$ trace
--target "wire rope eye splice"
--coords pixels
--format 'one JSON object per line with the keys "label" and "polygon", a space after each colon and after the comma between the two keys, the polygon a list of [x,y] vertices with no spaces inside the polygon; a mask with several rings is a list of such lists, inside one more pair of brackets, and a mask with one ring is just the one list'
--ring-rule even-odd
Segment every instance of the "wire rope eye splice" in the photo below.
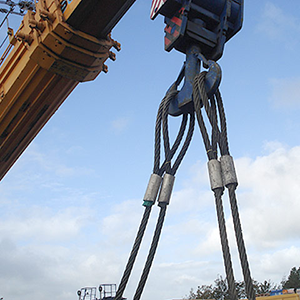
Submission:
{"label": "wire rope eye splice", "polygon": [[200,72],[201,60],[204,68],[208,68],[205,81],[206,91],[209,96],[214,94],[219,86],[221,79],[221,67],[215,62],[222,56],[225,43],[237,33],[242,27],[244,0],[153,0],[151,10],[151,19],[155,19],[157,15],[161,14],[165,17],[164,21],[166,25],[165,30],[165,50],[169,52],[174,49],[185,54],[186,60],[175,82],[172,86],[178,88],[182,80],[184,79],[183,85],[180,91],[174,98],[169,107],[169,114],[173,116],[178,116],[184,113],[193,111],[193,101],[192,96],[194,79]]}

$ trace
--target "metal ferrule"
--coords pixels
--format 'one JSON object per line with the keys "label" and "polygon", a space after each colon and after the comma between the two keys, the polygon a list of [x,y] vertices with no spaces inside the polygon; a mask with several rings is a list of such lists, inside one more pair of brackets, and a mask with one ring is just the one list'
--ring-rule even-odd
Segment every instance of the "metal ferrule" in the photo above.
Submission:
{"label": "metal ferrule", "polygon": [[158,200],[159,204],[164,204],[168,205],[170,202],[170,200],[174,184],[175,178],[175,176],[171,175],[166,173],[163,178],[162,186],[161,187],[159,196]]}
{"label": "metal ferrule", "polygon": [[234,164],[233,157],[229,155],[223,155],[225,156],[221,156],[220,160],[223,180],[224,185],[226,186],[230,184],[234,184],[238,185],[237,176],[235,170]]}
{"label": "metal ferrule", "polygon": [[154,203],[156,200],[160,186],[161,186],[162,178],[162,177],[158,175],[153,173],[154,174],[151,174],[149,181],[144,197],[144,201],[150,202]]}
{"label": "metal ferrule", "polygon": [[207,166],[208,164],[208,170],[211,188],[214,192],[215,189],[219,189],[225,187],[223,186],[223,182],[222,175],[221,166],[220,162],[216,159],[211,159],[213,160],[209,160]]}

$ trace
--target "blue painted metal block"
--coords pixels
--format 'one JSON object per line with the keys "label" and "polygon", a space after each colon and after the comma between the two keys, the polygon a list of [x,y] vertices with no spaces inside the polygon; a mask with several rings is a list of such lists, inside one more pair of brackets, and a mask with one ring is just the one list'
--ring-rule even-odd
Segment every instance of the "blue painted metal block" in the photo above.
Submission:
{"label": "blue painted metal block", "polygon": [[207,93],[211,93],[215,91],[219,84],[221,79],[221,69],[215,62],[222,56],[225,43],[237,33],[241,29],[243,20],[243,12],[244,0],[153,0],[151,10],[151,18],[154,19],[159,13],[165,17],[164,21],[166,25],[165,30],[165,50],[170,52],[173,48],[187,55],[185,65],[179,77],[180,81],[184,79],[183,86],[171,104],[169,114],[176,116],[193,109],[192,97],[194,77],[200,72],[200,61],[209,66],[209,71],[206,78]]}

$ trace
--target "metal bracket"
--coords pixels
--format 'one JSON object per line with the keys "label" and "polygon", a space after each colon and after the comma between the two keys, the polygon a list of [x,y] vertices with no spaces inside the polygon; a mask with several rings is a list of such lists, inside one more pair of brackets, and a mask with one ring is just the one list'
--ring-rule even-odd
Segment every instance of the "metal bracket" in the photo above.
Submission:
{"label": "metal bracket", "polygon": [[157,0],[153,0],[151,10],[151,18],[153,19],[159,14],[165,15],[165,50],[170,51],[174,49],[187,54],[189,44],[197,45],[201,48],[201,52],[209,59],[217,61],[222,56],[225,43],[241,29],[243,12],[244,0]]}
{"label": "metal bracket", "polygon": [[181,89],[178,93],[173,99],[170,104],[169,110],[169,114],[173,116],[178,116],[184,113],[191,112],[194,110],[193,103],[193,99],[192,99],[194,79],[197,74],[199,74],[200,70],[201,61],[202,61],[203,67],[208,69],[205,80],[205,85],[206,91],[209,97],[213,95],[219,86],[221,81],[222,72],[220,66],[216,62],[211,60],[207,61],[203,55],[199,53],[199,47],[194,45],[188,48],[186,56],[186,60],[179,74],[177,79],[170,89],[175,87],[177,89],[183,79],[185,80]]}

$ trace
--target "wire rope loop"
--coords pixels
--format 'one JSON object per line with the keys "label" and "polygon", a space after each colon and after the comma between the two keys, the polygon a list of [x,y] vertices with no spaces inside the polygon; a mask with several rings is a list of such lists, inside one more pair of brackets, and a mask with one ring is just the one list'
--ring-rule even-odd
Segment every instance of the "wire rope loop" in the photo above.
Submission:
{"label": "wire rope loop", "polygon": [[[161,142],[161,138],[162,120],[165,103],[170,103],[172,99],[176,96],[178,92],[174,83],[171,88],[168,91],[166,95],[162,100],[159,107],[156,120],[155,131],[155,137],[154,158],[154,162],[153,173],[157,174],[162,175],[163,173],[162,167],[160,167],[160,162]],[[175,153],[177,149],[175,149],[174,153]],[[179,146],[180,142],[179,143],[177,147]],[[174,146],[176,147],[175,143]],[[184,124],[183,127],[185,126]]]}
{"label": "wire rope loop", "polygon": [[[205,87],[205,80],[206,72],[202,72],[195,77],[193,88],[193,96],[195,111],[205,147],[209,160],[217,157],[217,145],[219,147],[222,157],[230,155],[229,150],[225,112],[223,103],[220,91],[217,89],[214,95],[208,97]],[[236,199],[235,190],[237,185],[235,182],[226,185],[229,191],[229,195],[232,215],[233,219],[237,245],[246,287],[247,295],[249,300],[254,300],[255,296],[245,247]],[[223,188],[214,190],[222,248],[225,268],[230,293],[232,299],[237,299],[234,283],[234,278],[230,253],[228,242],[222,202]],[[211,126],[211,138],[210,140],[201,110],[203,104],[209,122]]]}
{"label": "wire rope loop", "polygon": [[151,245],[145,265],[138,285],[133,300],[139,300],[143,291],[152,265],[157,248],[162,229],[166,213],[167,205],[163,206],[161,206],[160,213],[157,222]]}
{"label": "wire rope loop", "polygon": [[[224,107],[220,91],[217,88],[216,93],[209,97],[208,96],[205,86],[205,78],[208,72],[204,71],[199,74],[195,77],[193,89],[193,96],[195,109],[199,126],[203,139],[206,151],[209,159],[217,158],[218,145],[222,156],[223,155],[229,154],[229,150],[227,133],[227,129],[225,113]],[[201,112],[202,104],[204,108],[209,122],[211,126],[211,139],[209,138],[204,120]]]}
{"label": "wire rope loop", "polygon": [[[168,119],[168,112],[171,101],[177,93],[176,85],[174,84],[163,99],[159,107],[156,120],[155,129],[155,138],[154,163],[153,172],[161,176],[165,173],[172,175],[175,174],[186,152],[191,141],[194,129],[195,118],[194,113],[190,114],[183,114],[181,124],[176,138],[171,148],[170,145]],[[140,281],[134,296],[134,300],[140,299],[143,290],[155,255],[163,225],[167,207],[167,203],[160,203],[160,212],[149,252]],[[176,159],[173,168],[171,165],[171,161],[179,147],[182,141],[187,125],[189,115],[190,115],[189,122],[189,128],[183,145]],[[165,160],[160,167],[161,138],[163,138],[163,146],[165,154]]]}
{"label": "wire rope loop", "polygon": [[202,106],[200,93],[199,90],[199,81],[201,76],[205,76],[202,74],[206,74],[206,72],[204,71],[196,76],[194,81],[193,90],[193,96],[195,112],[196,114],[199,127],[203,140],[203,141],[207,155],[209,160],[212,159],[216,158],[214,154],[209,136],[207,130],[201,110]]}
{"label": "wire rope loop", "polygon": [[124,272],[116,294],[115,300],[121,300],[124,298],[122,297],[129,279],[130,275],[136,259],[142,240],[147,226],[151,211],[152,207],[153,206],[146,206],[145,209],[143,217],[141,221],[140,225],[134,244]]}
{"label": "wire rope loop", "polygon": [[[217,158],[217,145],[219,146],[221,155],[229,155],[229,151],[226,120],[224,107],[220,91],[217,89],[214,95],[208,97],[205,88],[205,80],[206,72],[203,72],[198,75],[195,78],[193,89],[193,96],[195,109],[199,126],[207,153],[209,160],[213,158]],[[241,227],[235,194],[236,184],[230,184],[226,186],[229,190],[229,194],[232,213],[237,244],[239,252],[242,269],[245,281],[248,299],[253,300],[255,299],[255,294],[253,288],[247,256]],[[225,267],[229,289],[232,298],[236,299],[236,293],[234,285],[234,278],[230,253],[228,242],[225,222],[222,201],[222,196],[223,192],[220,188],[215,191],[216,206],[223,254]],[[207,130],[201,111],[202,103],[211,127],[212,135],[210,140]]]}
{"label": "wire rope loop", "polygon": [[[168,91],[166,95],[161,102],[158,111],[156,120],[155,133],[155,142],[154,159],[154,163],[153,172],[161,176],[162,176],[164,172],[171,174],[175,174],[186,152],[192,137],[193,130],[190,129],[194,127],[194,118],[190,116],[190,124],[186,139],[178,156],[173,167],[172,168],[171,161],[179,147],[182,141],[186,128],[188,120],[188,115],[192,116],[194,113],[187,113],[182,115],[182,119],[180,127],[176,138],[171,148],[170,145],[169,130],[168,119],[169,113],[168,115],[169,107],[171,102],[178,93],[176,83],[174,83]],[[161,145],[161,134],[163,139],[163,146],[165,154],[165,160],[160,167]]]}

